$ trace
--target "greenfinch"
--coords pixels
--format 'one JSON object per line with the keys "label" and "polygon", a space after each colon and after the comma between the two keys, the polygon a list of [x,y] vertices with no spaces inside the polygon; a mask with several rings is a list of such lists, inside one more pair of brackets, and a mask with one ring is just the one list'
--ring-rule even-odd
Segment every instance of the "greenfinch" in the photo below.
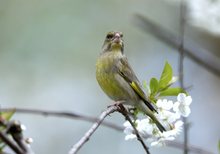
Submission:
{"label": "greenfinch", "polygon": [[107,33],[102,49],[102,51],[97,60],[96,65],[96,78],[99,84],[102,89],[112,100],[117,101],[124,101],[124,104],[132,106],[136,108],[151,118],[161,132],[165,131],[165,129],[155,116],[154,113],[158,111],[155,106],[150,102],[148,98],[144,92],[140,83],[134,72],[131,67],[124,53],[123,33],[117,32],[112,31],[112,32]]}

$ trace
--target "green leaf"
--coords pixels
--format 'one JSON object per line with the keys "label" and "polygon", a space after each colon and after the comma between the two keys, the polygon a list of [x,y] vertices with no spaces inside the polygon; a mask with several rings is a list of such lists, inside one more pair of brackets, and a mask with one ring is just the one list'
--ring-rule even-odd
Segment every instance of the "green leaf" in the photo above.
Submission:
{"label": "green leaf", "polygon": [[153,95],[157,93],[158,91],[159,86],[158,81],[156,78],[152,78],[150,81],[150,87],[151,95]]}
{"label": "green leaf", "polygon": [[166,62],[162,73],[160,78],[159,85],[159,89],[162,89],[167,87],[169,83],[172,79],[173,74],[172,69],[172,68],[168,62]]}
{"label": "green leaf", "polygon": [[181,88],[177,87],[173,88],[169,88],[165,90],[160,92],[159,96],[176,96],[180,93],[183,93],[187,94],[185,90]]}
{"label": "green leaf", "polygon": [[146,81],[143,81],[143,88],[146,90],[147,94],[150,94],[150,89],[149,84],[148,86]]}
{"label": "green leaf", "polygon": [[147,82],[144,80],[142,83],[144,89],[147,89]]}
{"label": "green leaf", "polygon": [[220,139],[218,142],[218,148],[219,154],[220,154]]}
{"label": "green leaf", "polygon": [[15,113],[16,109],[13,110],[5,112],[1,112],[1,113],[0,115],[1,119],[8,120],[6,121],[10,120],[10,119],[13,115]]}

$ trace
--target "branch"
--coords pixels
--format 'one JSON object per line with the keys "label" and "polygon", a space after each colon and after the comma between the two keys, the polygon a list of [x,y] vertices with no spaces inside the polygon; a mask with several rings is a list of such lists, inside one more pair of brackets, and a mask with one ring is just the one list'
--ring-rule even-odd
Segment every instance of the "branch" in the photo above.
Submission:
{"label": "branch", "polygon": [[[192,60],[203,67],[207,70],[218,76],[220,76],[220,59],[215,56],[209,51],[197,45],[190,40],[189,41],[185,41],[184,48],[185,55],[189,57]],[[174,34],[170,32],[170,31],[155,23],[146,17],[143,16],[139,14],[137,14],[134,16],[134,20],[137,25],[138,26],[143,30],[146,32],[153,34],[156,37],[162,41],[166,43],[172,47],[179,49],[179,48],[181,44],[181,38]]]}
{"label": "branch", "polygon": [[[16,110],[16,114],[20,113],[21,114],[32,114],[42,116],[58,117],[61,118],[77,119],[90,122],[96,122],[97,120],[98,118],[93,117],[89,116],[85,116],[85,115],[72,112],[60,111],[41,110],[37,109],[18,108],[1,108],[0,111],[3,112],[10,112]],[[197,154],[213,154],[212,152],[204,150],[204,149],[195,146],[189,145],[188,149],[189,151]],[[103,121],[102,124],[103,125],[110,128],[121,132],[122,131],[124,130],[124,127],[111,123]],[[184,145],[182,142],[174,141],[166,141],[167,145],[178,149],[184,149]],[[95,118],[96,120],[94,120]]]}
{"label": "branch", "polygon": [[[15,110],[15,113],[27,114],[31,114],[51,117],[56,117],[63,118],[61,117],[72,119],[76,119],[91,122],[95,122],[99,119],[95,117],[88,116],[74,112],[64,111],[58,111],[44,110],[36,109],[18,108],[1,108],[0,111],[3,112],[10,112]],[[103,121],[102,124],[104,126],[114,129],[118,131],[123,131],[123,128],[113,123]]]}
{"label": "branch", "polygon": [[14,140],[17,144],[23,151],[23,154],[32,154],[34,153],[31,148],[29,144],[25,141],[25,139],[23,135],[23,130],[20,122],[19,121],[15,121],[15,120],[13,121],[9,121],[8,124],[8,131],[7,129],[8,134],[10,134],[13,138]]}
{"label": "branch", "polygon": [[148,148],[145,144],[143,140],[139,134],[139,133],[136,128],[134,124],[128,115],[128,112],[124,106],[119,102],[116,103],[116,104],[109,107],[108,107],[106,111],[102,111],[104,112],[99,116],[98,121],[93,124],[92,126],[78,142],[74,145],[73,146],[69,152],[69,154],[74,154],[78,152],[81,147],[85,144],[96,130],[101,124],[107,115],[108,115],[116,111],[120,112],[126,119],[127,120],[129,121],[133,128],[137,137],[137,138],[141,143],[147,154],[150,154],[149,150],[148,152]]}
{"label": "branch", "polygon": [[118,110],[118,107],[114,105],[112,107],[111,105],[108,109],[107,107],[107,110],[102,112],[102,113],[99,117],[97,122],[95,122],[92,126],[79,141],[74,145],[73,146],[69,152],[69,154],[73,154],[77,153],[82,146],[88,141],[92,134],[93,134],[103,121],[106,116]]}
{"label": "branch", "polygon": [[4,129],[1,129],[0,133],[0,137],[3,142],[4,143],[10,147],[15,153],[20,154],[33,154],[33,152],[29,145],[25,140],[23,136],[23,130],[21,125],[20,122],[16,121],[7,121],[2,118],[1,121],[2,127],[3,125]]}
{"label": "branch", "polygon": [[[179,70],[180,84],[181,88],[182,88],[186,87],[184,85],[184,58],[185,54],[184,49],[184,42],[185,26],[185,15],[186,11],[185,4],[182,0],[180,3],[180,39],[179,56]],[[184,139],[184,154],[188,154],[188,133],[189,129],[188,124],[187,120],[188,121],[186,117],[183,117],[184,127],[183,125]]]}
{"label": "branch", "polygon": [[121,104],[119,104],[120,109],[118,111],[124,116],[127,121],[129,121],[129,122],[133,128],[138,140],[142,145],[144,149],[147,154],[151,154],[150,153],[147,146],[145,144],[138,131],[135,126],[135,125],[132,121],[128,114],[128,112],[126,108]]}
{"label": "branch", "polygon": [[9,138],[5,132],[1,131],[0,132],[0,136],[1,140],[5,143],[17,154],[23,154],[23,152],[14,142],[14,141]]}

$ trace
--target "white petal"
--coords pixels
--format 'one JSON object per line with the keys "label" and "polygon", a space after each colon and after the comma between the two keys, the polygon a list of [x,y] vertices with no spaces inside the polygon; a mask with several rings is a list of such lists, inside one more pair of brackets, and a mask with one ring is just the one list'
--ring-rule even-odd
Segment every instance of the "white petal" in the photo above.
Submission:
{"label": "white petal", "polygon": [[175,137],[172,136],[167,138],[164,140],[169,140],[170,141],[175,140]]}
{"label": "white petal", "polygon": [[170,84],[174,83],[179,79],[178,76],[173,76],[170,82],[168,83]]}
{"label": "white petal", "polygon": [[22,131],[25,131],[27,129],[25,125],[21,124],[20,126]]}
{"label": "white petal", "polygon": [[128,135],[131,134],[132,134],[133,130],[134,129],[130,127],[126,127],[123,132]]}
{"label": "white petal", "polygon": [[151,146],[161,146],[161,143],[157,141],[155,141],[151,143]]}
{"label": "white petal", "polygon": [[140,120],[141,125],[143,122],[145,124],[150,122],[149,118],[147,118]]}
{"label": "white petal", "polygon": [[158,99],[156,103],[157,107],[160,108],[163,106],[163,101],[160,99]]}
{"label": "white petal", "polygon": [[175,128],[179,128],[183,126],[184,122],[183,124],[183,121],[179,120],[175,123]]}
{"label": "white petal", "polygon": [[164,145],[165,143],[164,144],[165,138],[160,138],[160,139],[151,143],[151,146],[155,146],[160,147]]}
{"label": "white petal", "polygon": [[131,126],[130,122],[126,121],[127,122],[124,122],[123,126],[126,127],[127,127]]}
{"label": "white petal", "polygon": [[189,105],[188,106],[192,103],[192,97],[191,96],[187,96],[185,99],[185,103],[184,101],[185,105]]}
{"label": "white petal", "polygon": [[155,141],[155,138],[151,137],[150,137],[146,139],[146,142],[150,143]]}
{"label": "white petal", "polygon": [[173,106],[173,111],[178,112],[180,110],[178,109],[180,104],[179,102],[175,102]]}
{"label": "white petal", "polygon": [[138,123],[137,127],[138,131],[144,135],[146,134],[151,135],[153,131],[153,126],[151,122],[150,124],[150,120],[147,118],[146,118],[142,120]]}
{"label": "white petal", "polygon": [[158,108],[161,108],[166,110],[170,110],[173,106],[173,103],[170,99],[169,101],[166,99],[162,99],[164,100],[159,99],[156,104]]}
{"label": "white petal", "polygon": [[185,102],[186,94],[182,93],[180,93],[179,95],[178,93],[177,100],[180,102]]}
{"label": "white petal", "polygon": [[173,113],[168,117],[167,121],[168,123],[172,123],[176,121],[176,120],[180,118],[180,114],[178,113]]}
{"label": "white petal", "polygon": [[181,112],[182,116],[187,117],[188,117],[191,112],[190,108],[188,107],[190,106],[184,106],[186,107],[182,108],[183,110]]}
{"label": "white petal", "polygon": [[170,100],[165,103],[167,104],[164,104],[163,109],[168,110],[170,110],[173,106],[173,102]]}
{"label": "white petal", "polygon": [[136,139],[136,135],[132,134],[128,135],[126,135],[125,138],[125,140],[131,140]]}

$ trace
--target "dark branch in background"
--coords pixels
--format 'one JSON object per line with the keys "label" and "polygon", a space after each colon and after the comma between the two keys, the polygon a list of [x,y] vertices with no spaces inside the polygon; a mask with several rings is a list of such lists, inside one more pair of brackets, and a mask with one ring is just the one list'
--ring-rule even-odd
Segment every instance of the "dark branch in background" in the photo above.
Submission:
{"label": "dark branch in background", "polygon": [[[95,122],[99,119],[98,118],[84,115],[76,113],[77,112],[60,111],[54,111],[46,110],[34,109],[16,108],[1,108],[1,111],[4,112],[10,112],[14,110],[16,110],[16,113],[31,114],[45,116],[45,117],[49,116],[62,118],[62,117],[66,118],[73,119],[81,120],[91,122]],[[109,127],[118,131],[122,131],[124,129],[119,126],[113,123],[103,121],[102,124],[103,125],[107,127]]]}
{"label": "dark branch in background", "polygon": [[[15,110],[15,114],[33,114],[46,117],[45,116],[62,118],[77,119],[89,122],[96,122],[98,118],[97,118],[90,116],[85,116],[85,115],[73,112],[60,111],[56,111],[42,110],[36,109],[18,108],[1,108],[1,111],[4,112],[11,112]],[[198,154],[215,154],[211,152],[196,146],[189,145],[188,149],[189,151],[190,152]],[[108,122],[103,121],[101,124],[102,125],[121,132],[124,130],[124,127]],[[184,144],[180,142],[176,141],[166,141],[167,145],[174,148],[180,149],[184,149]],[[96,121],[93,120],[96,119]],[[78,116],[75,116],[76,115]],[[87,118],[88,117],[90,118]]]}
{"label": "dark branch in background", "polygon": [[102,113],[99,117],[98,119],[92,126],[79,141],[74,145],[73,146],[69,152],[69,154],[73,154],[77,153],[80,149],[89,139],[96,130],[101,124],[106,116],[116,111],[117,111],[118,107],[116,106],[112,106],[108,108],[107,109],[107,110],[103,112]]}
{"label": "dark branch in background", "polygon": [[[186,11],[185,4],[182,0],[180,3],[180,39],[179,56],[179,72],[180,84],[181,88],[182,88],[186,87],[184,85],[184,54],[185,56],[184,47],[185,25],[185,17]],[[188,154],[188,124],[187,120],[188,121],[186,117],[183,117],[183,121],[184,123],[183,127],[184,135],[184,154]]]}
{"label": "dark branch in background", "polygon": [[[185,53],[186,56],[203,67],[207,70],[220,77],[220,59],[215,56],[209,51],[197,45],[188,39],[190,41],[185,40],[183,49]],[[148,33],[150,33],[162,41],[173,47],[177,49],[181,46],[181,37],[179,37],[168,30],[155,23],[146,17],[143,16],[139,14],[137,14],[134,16],[134,20],[137,25],[138,26],[144,31]]]}

